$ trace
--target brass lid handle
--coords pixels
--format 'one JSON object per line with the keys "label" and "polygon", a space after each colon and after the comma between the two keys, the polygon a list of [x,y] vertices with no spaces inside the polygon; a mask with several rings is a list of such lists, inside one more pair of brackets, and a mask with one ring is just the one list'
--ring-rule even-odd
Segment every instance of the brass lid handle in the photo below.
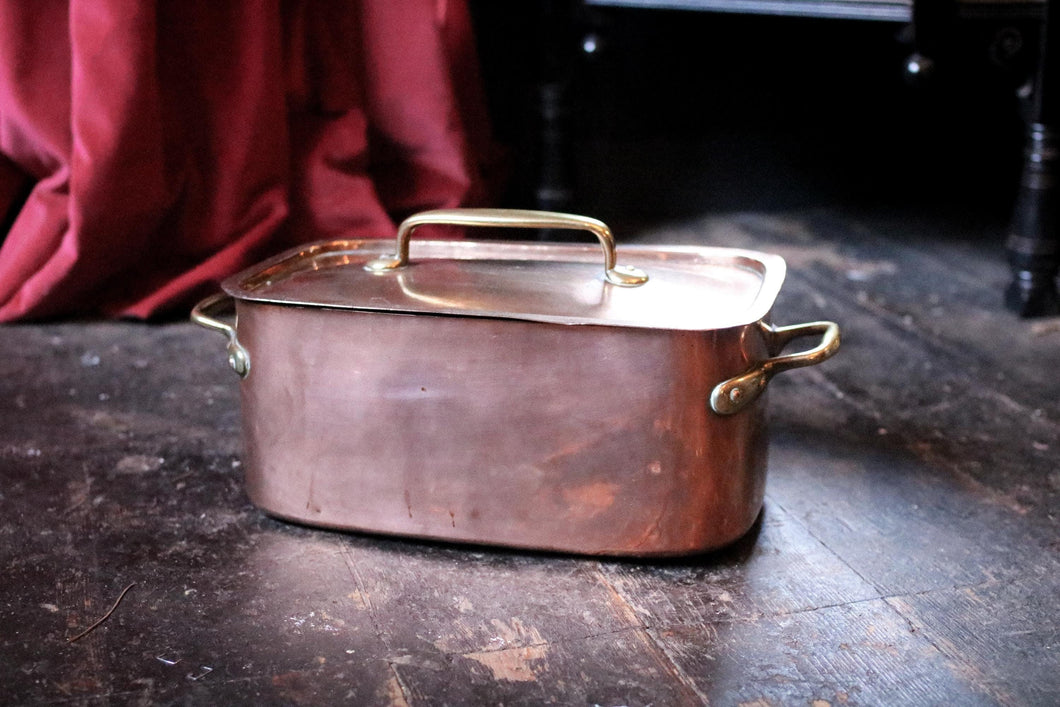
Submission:
{"label": "brass lid handle", "polygon": [[397,233],[395,254],[374,259],[365,264],[365,269],[371,272],[380,273],[407,265],[409,261],[409,240],[414,229],[425,224],[519,228],[586,230],[594,234],[601,244],[604,258],[605,279],[614,285],[626,287],[639,286],[648,281],[648,275],[638,268],[616,264],[615,240],[609,227],[599,220],[583,216],[554,212],[512,209],[470,208],[466,209],[442,209],[422,212],[409,217],[400,224]]}

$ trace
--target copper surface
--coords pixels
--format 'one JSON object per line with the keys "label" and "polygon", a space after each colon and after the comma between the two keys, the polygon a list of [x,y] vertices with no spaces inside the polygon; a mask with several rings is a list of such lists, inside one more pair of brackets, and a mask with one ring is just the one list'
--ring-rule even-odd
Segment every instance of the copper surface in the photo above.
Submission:
{"label": "copper surface", "polygon": [[[247,489],[255,504],[277,516],[314,525],[427,538],[591,554],[677,555],[719,548],[746,533],[762,506],[766,469],[765,385],[774,373],[823,361],[839,348],[838,326],[827,321],[773,329],[768,316],[784,277],[785,263],[777,256],[742,250],[685,246],[615,247],[609,228],[593,219],[561,214],[500,210],[445,210],[412,217],[401,226],[394,256],[380,241],[329,241],[293,249],[225,281],[223,288],[237,303],[237,327],[215,319],[224,301],[206,299],[191,313],[194,320],[229,337],[230,364],[243,377],[242,390]],[[413,226],[436,223],[573,227],[594,232],[603,251],[592,246],[471,240],[409,242]],[[811,334],[823,336],[816,348],[779,356],[788,340]]]}
{"label": "copper surface", "polygon": [[238,301],[239,337],[254,365],[242,384],[247,484],[252,501],[274,515],[316,525],[429,538],[594,554],[677,555],[719,547],[741,536],[752,524],[762,504],[767,463],[763,398],[736,416],[720,417],[708,409],[712,387],[770,355],[758,325],[701,332],[551,324],[486,318],[389,314]]}
{"label": "copper surface", "polygon": [[604,280],[599,248],[590,245],[485,241],[415,241],[411,244],[412,262],[406,267],[374,274],[365,272],[364,265],[390,250],[390,244],[367,240],[349,240],[312,244],[280,255],[223,283],[226,291],[238,299],[281,304],[299,304],[371,311],[509,318],[540,322],[593,324],[660,329],[708,330],[747,324],[762,319],[772,306],[784,277],[785,265],[779,256],[743,250],[685,246],[629,246],[618,249],[622,262],[646,271],[650,280],[636,287],[618,287]]}

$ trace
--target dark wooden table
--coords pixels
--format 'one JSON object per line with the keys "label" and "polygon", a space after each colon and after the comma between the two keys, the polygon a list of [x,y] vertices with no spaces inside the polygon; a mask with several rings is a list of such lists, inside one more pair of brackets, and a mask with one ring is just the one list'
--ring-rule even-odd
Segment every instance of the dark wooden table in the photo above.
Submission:
{"label": "dark wooden table", "polygon": [[10,704],[369,704],[1054,705],[1060,702],[1060,389],[1055,373],[1060,327],[1054,319],[1033,326],[996,310],[994,288],[1008,276],[989,245],[939,237],[937,223],[854,220],[830,211],[700,218],[619,236],[620,240],[709,242],[771,250],[787,257],[791,273],[776,310],[779,323],[832,317],[844,326],[845,348],[828,364],[778,377],[771,388],[771,469],[764,515],[748,537],[721,553],[670,561],[619,561],[450,546],[316,530],[271,520],[249,505],[243,494],[236,377],[226,368],[221,338],[188,324],[58,323],[0,327],[0,701]]}

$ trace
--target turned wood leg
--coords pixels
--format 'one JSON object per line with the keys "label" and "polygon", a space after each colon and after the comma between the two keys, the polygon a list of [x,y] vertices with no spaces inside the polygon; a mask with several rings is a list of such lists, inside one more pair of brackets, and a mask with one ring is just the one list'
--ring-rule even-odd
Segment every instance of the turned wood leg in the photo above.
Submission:
{"label": "turned wood leg", "polygon": [[570,209],[574,200],[570,137],[568,84],[558,80],[540,84],[537,88],[536,103],[539,141],[536,147],[536,181],[533,197],[534,208],[551,211],[564,211]]}
{"label": "turned wood leg", "polygon": [[1060,146],[1057,133],[1043,124],[1034,123],[1029,126],[1021,183],[1007,243],[1008,254],[1013,273],[1013,279],[1006,294],[1006,305],[1023,316],[1030,317],[1060,314],[1060,300],[1057,293],[1056,279],[1060,266],[1060,243],[1057,218],[1057,200],[1060,195],[1060,177],[1057,150]]}
{"label": "turned wood leg", "polygon": [[1057,200],[1060,195],[1060,156],[1056,153],[1060,145],[1060,115],[1056,87],[1052,85],[1060,76],[1059,52],[1049,46],[1049,40],[1056,41],[1060,9],[1058,0],[1048,0],[1041,28],[1039,57],[1029,111],[1028,126],[1021,183],[1007,243],[1008,256],[1013,273],[1013,279],[1006,293],[1006,305],[1024,317],[1048,316],[1060,313],[1056,279],[1060,266],[1060,224],[1057,220]]}
{"label": "turned wood leg", "polygon": [[[533,182],[533,208],[556,211],[570,210],[574,200],[573,152],[570,139],[572,98],[570,94],[572,73],[575,62],[575,43],[577,3],[573,0],[541,0],[537,7],[536,45],[538,49],[534,109],[536,144],[532,146],[528,158],[532,166]],[[542,235],[552,237],[558,234],[545,231]]]}

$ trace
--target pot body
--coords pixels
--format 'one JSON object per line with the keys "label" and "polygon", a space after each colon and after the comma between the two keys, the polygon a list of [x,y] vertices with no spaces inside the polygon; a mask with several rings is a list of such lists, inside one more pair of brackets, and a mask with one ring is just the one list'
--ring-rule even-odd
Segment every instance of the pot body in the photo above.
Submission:
{"label": "pot body", "polygon": [[711,331],[666,330],[534,322],[481,317],[425,316],[237,301],[238,335],[253,364],[242,385],[246,481],[251,501],[272,515],[313,525],[423,538],[587,554],[626,555],[680,555],[718,548],[742,536],[753,524],[762,506],[766,469],[765,395],[731,416],[715,415],[708,402],[716,383],[741,373],[770,357],[770,343],[763,322]]}

